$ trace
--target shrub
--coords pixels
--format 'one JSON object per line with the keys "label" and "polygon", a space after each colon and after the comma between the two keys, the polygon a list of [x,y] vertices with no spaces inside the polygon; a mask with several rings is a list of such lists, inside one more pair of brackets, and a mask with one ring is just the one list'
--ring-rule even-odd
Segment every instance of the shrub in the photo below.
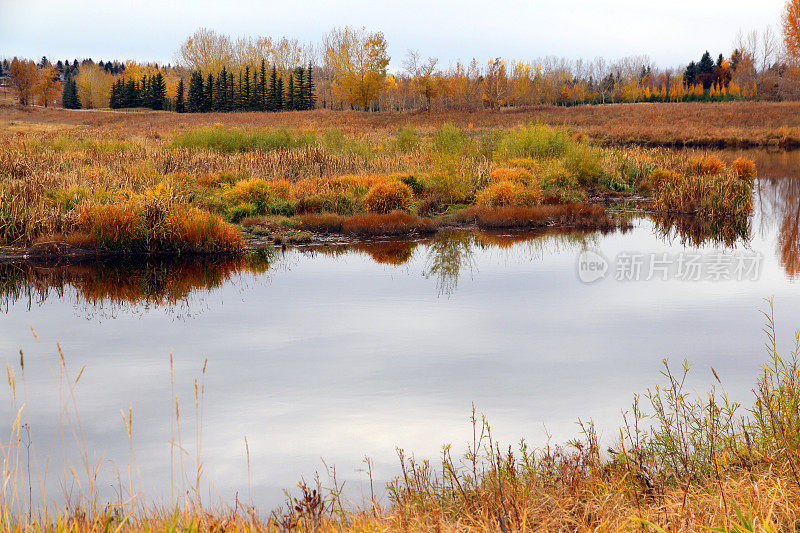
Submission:
{"label": "shrub", "polygon": [[713,155],[702,155],[690,159],[688,163],[688,171],[695,174],[708,175],[717,174],[721,172],[725,169],[725,164],[721,159]]}
{"label": "shrub", "polygon": [[461,130],[451,123],[447,121],[436,134],[434,138],[434,148],[439,152],[449,154],[464,154],[469,152],[470,146],[469,139],[465,136]]}
{"label": "shrub", "polygon": [[412,125],[406,125],[399,128],[396,132],[394,142],[395,149],[401,152],[408,152],[417,149],[420,144],[420,136]]}
{"label": "shrub", "polygon": [[536,205],[542,202],[542,194],[541,190],[535,187],[527,187],[511,181],[502,181],[488,186],[480,191],[476,196],[476,203],[480,205],[497,207],[515,205]]}
{"label": "shrub", "polygon": [[754,178],[756,174],[756,167],[755,163],[751,160],[744,157],[738,157],[732,164],[733,169],[737,176],[741,178],[747,179]]}
{"label": "shrub", "polygon": [[476,203],[480,205],[485,205],[497,207],[502,206],[515,205],[517,196],[522,189],[522,186],[511,181],[501,181],[488,186],[480,191],[476,196]]}
{"label": "shrub", "polygon": [[238,229],[226,223],[218,216],[192,208],[182,206],[173,210],[167,219],[167,224],[170,229],[171,239],[179,249],[191,251],[232,251],[241,249],[244,243],[241,233]]}
{"label": "shrub", "polygon": [[495,182],[510,181],[524,184],[531,183],[533,176],[529,171],[524,168],[514,167],[498,167],[491,172],[490,179]]}
{"label": "shrub", "polygon": [[376,184],[369,190],[364,198],[364,205],[368,211],[376,213],[388,213],[392,211],[406,208],[413,195],[411,188],[404,183],[398,180],[387,180]]}
{"label": "shrub", "polygon": [[409,187],[414,195],[418,195],[424,191],[424,184],[420,181],[413,175],[393,175],[392,178],[398,179]]}
{"label": "shrub", "polygon": [[250,203],[242,203],[231,207],[226,212],[226,219],[230,222],[237,223],[246,218],[262,214],[254,204]]}
{"label": "shrub", "polygon": [[514,157],[547,158],[557,158],[562,157],[570,146],[576,144],[565,130],[552,128],[546,125],[535,125],[521,126],[503,135],[499,142],[499,154],[506,159]]}
{"label": "shrub", "polygon": [[580,185],[589,186],[593,186],[598,184],[603,176],[603,168],[601,162],[601,155],[600,151],[586,145],[576,143],[569,146],[564,156],[563,164],[565,169],[572,174]]}
{"label": "shrub", "polygon": [[232,204],[237,204],[248,203],[254,205],[259,214],[265,214],[272,197],[270,184],[266,180],[260,179],[248,179],[238,181],[230,188],[224,191],[223,196],[226,201]]}

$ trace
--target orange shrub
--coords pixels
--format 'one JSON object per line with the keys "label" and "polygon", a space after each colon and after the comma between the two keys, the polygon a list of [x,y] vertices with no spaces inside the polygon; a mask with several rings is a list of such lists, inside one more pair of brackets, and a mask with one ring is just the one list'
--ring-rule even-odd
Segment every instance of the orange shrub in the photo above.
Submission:
{"label": "orange shrub", "polygon": [[370,188],[364,198],[364,205],[368,211],[376,213],[387,213],[397,210],[405,209],[413,195],[412,190],[405,184],[399,181],[393,180],[389,180],[377,183]]}
{"label": "orange shrub", "polygon": [[201,211],[195,208],[180,207],[173,210],[167,220],[167,225],[170,230],[171,238],[180,249],[195,251],[230,251],[242,249],[244,243],[241,232],[235,227],[225,222],[218,216]]}
{"label": "orange shrub", "polygon": [[704,155],[691,158],[688,164],[688,168],[691,173],[701,174],[704,175],[717,174],[721,172],[725,169],[725,165],[723,161],[716,156],[712,155]]}
{"label": "orange shrub", "polygon": [[529,183],[533,177],[529,171],[523,168],[515,167],[498,167],[490,175],[491,180],[495,182],[510,181],[525,184]]}
{"label": "orange shrub", "polygon": [[751,160],[744,157],[739,157],[734,161],[732,165],[735,172],[738,177],[744,179],[749,179],[755,177],[756,173],[756,167],[755,163]]}
{"label": "orange shrub", "polygon": [[501,206],[515,205],[517,201],[517,195],[522,191],[523,187],[515,182],[509,181],[501,181],[486,187],[477,193],[476,197],[476,201],[478,205]]}
{"label": "orange shrub", "polygon": [[80,222],[90,234],[98,245],[110,247],[118,247],[124,243],[140,239],[139,212],[132,204],[121,206],[98,204],[83,207],[79,216]]}

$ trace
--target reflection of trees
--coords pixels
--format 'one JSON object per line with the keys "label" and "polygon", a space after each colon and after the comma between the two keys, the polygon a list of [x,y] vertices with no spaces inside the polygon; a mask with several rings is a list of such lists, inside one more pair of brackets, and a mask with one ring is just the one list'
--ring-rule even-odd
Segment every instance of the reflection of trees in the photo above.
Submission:
{"label": "reflection of trees", "polygon": [[763,180],[759,185],[759,191],[762,215],[765,220],[765,227],[772,221],[778,228],[777,242],[779,259],[788,275],[794,277],[800,275],[800,179],[794,178],[788,179]]}
{"label": "reflection of trees", "polygon": [[736,217],[714,218],[691,215],[660,213],[652,215],[655,228],[662,238],[669,241],[678,240],[681,244],[696,247],[707,245],[720,246],[718,245],[733,246],[740,242],[744,243],[750,241],[751,225],[749,217]]}
{"label": "reflection of trees", "polygon": [[0,301],[7,306],[20,300],[27,300],[28,307],[35,303],[42,303],[51,293],[61,298],[68,287],[73,288],[80,300],[87,304],[97,306],[106,303],[169,306],[187,299],[193,291],[219,287],[227,279],[240,272],[262,273],[269,269],[271,252],[257,252],[237,257],[191,258],[167,258],[102,262],[89,264],[54,265],[38,264],[0,264]]}
{"label": "reflection of trees", "polygon": [[424,274],[426,278],[436,278],[438,294],[451,295],[456,291],[460,277],[466,273],[472,274],[476,267],[474,255],[476,249],[518,249],[526,260],[541,258],[548,253],[554,253],[566,249],[582,249],[591,243],[599,232],[580,231],[567,228],[549,228],[544,230],[519,232],[461,231],[442,231],[427,243],[427,256]]}
{"label": "reflection of trees", "polygon": [[474,251],[475,237],[473,232],[467,231],[440,231],[428,244],[426,264],[423,275],[428,279],[432,277],[436,278],[438,294],[453,294],[457,288],[459,278],[466,269],[472,274],[474,267]]}

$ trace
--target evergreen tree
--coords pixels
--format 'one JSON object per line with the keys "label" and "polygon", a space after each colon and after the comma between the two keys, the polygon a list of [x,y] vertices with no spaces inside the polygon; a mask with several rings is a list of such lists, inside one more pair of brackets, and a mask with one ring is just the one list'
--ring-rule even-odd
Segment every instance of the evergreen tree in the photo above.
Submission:
{"label": "evergreen tree", "polygon": [[697,82],[698,69],[696,63],[693,61],[688,65],[684,74],[684,84],[689,87],[693,85]]}
{"label": "evergreen tree", "polygon": [[166,84],[163,76],[160,70],[152,78],[152,109],[156,110],[160,110],[164,109],[164,103],[166,96]]}
{"label": "evergreen tree", "polygon": [[284,86],[282,78],[278,78],[275,92],[276,98],[275,102],[276,110],[284,110]]}
{"label": "evergreen tree", "polygon": [[261,111],[266,110],[267,94],[267,85],[266,62],[262,59],[260,68],[257,95],[258,93],[257,104],[257,109]]}
{"label": "evergreen tree", "polygon": [[244,83],[241,96],[242,100],[242,110],[250,110],[251,95],[250,74],[250,67],[246,65],[243,79]]}
{"label": "evergreen tree", "polygon": [[[115,80],[112,84],[111,88],[111,92],[109,100],[109,106],[111,109],[115,109],[119,108],[120,103],[118,93],[117,91],[118,87],[118,81]],[[63,101],[63,93],[62,95],[62,103]]]}
{"label": "evergreen tree", "polygon": [[298,110],[304,110],[308,109],[307,104],[307,100],[305,92],[306,86],[305,75],[306,77],[306,70],[302,67],[298,67],[295,80],[294,95],[294,107]]}
{"label": "evergreen tree", "polygon": [[62,96],[62,104],[65,109],[80,109],[80,103],[77,92],[76,82],[72,78],[68,78],[64,84]]}
{"label": "evergreen tree", "polygon": [[306,98],[305,107],[307,109],[315,109],[316,105],[315,86],[313,80],[313,74],[312,65],[309,63],[306,75],[305,100]]}
{"label": "evergreen tree", "polygon": [[226,110],[231,111],[235,110],[236,104],[236,100],[235,102],[237,92],[235,84],[234,76],[233,72],[229,72],[228,77],[226,101]]}
{"label": "evergreen tree", "polygon": [[225,111],[227,92],[227,73],[224,67],[217,77],[212,93],[212,109],[215,111]]}
{"label": "evergreen tree", "polygon": [[267,110],[270,111],[274,111],[278,110],[278,81],[277,74],[275,66],[273,66],[271,71],[269,85],[268,89]]}
{"label": "evergreen tree", "polygon": [[186,110],[184,98],[184,83],[182,78],[181,78],[178,85],[175,106],[175,111],[179,113],[184,113]]}
{"label": "evergreen tree", "polygon": [[213,99],[214,80],[213,76],[210,72],[207,77],[205,87],[205,91],[203,103],[203,111],[208,112],[212,111]]}
{"label": "evergreen tree", "polygon": [[697,66],[698,72],[697,81],[703,84],[704,91],[710,88],[713,82],[714,74],[713,76],[714,66],[714,62],[708,51],[706,51]]}
{"label": "evergreen tree", "polygon": [[188,93],[188,111],[194,113],[203,111],[204,99],[203,77],[200,72],[193,72],[190,79],[190,83]]}
{"label": "evergreen tree", "polygon": [[290,74],[288,80],[286,91],[285,102],[285,108],[288,110],[295,110],[294,95],[294,89],[293,74]]}

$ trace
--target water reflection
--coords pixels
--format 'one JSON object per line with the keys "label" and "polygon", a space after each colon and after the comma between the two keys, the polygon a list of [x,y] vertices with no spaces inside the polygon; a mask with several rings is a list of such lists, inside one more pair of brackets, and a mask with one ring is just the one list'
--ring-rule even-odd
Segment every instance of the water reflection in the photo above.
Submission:
{"label": "water reflection", "polygon": [[117,260],[86,264],[70,264],[62,265],[42,263],[0,264],[0,302],[6,310],[14,303],[24,302],[28,309],[41,304],[50,296],[64,298],[67,293],[74,294],[78,303],[90,307],[114,306],[169,307],[181,302],[187,302],[191,294],[200,290],[210,290],[220,287],[225,281],[242,272],[261,274],[269,270],[273,255],[270,250],[236,257],[199,258],[194,257],[174,258],[156,258],[121,261]]}
{"label": "water reflection", "polygon": [[756,193],[759,199],[762,231],[766,231],[773,226],[777,228],[777,255],[788,276],[794,278],[800,276],[800,179],[775,179],[761,180],[758,184]]}
{"label": "water reflection", "polygon": [[751,230],[752,224],[749,217],[741,217],[722,219],[716,219],[678,214],[655,214],[650,216],[657,234],[666,242],[671,243],[677,241],[682,245],[698,248],[707,246],[720,247],[718,246],[733,247],[739,244],[747,243],[751,238]]}

